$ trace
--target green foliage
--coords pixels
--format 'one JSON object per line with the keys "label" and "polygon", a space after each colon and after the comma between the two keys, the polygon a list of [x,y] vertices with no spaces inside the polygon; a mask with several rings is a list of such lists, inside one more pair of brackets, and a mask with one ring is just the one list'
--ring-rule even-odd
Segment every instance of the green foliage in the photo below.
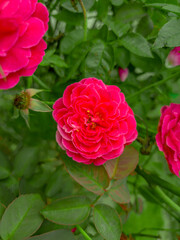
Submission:
{"label": "green foliage", "polygon": [[[49,29],[45,37],[48,46],[44,57],[35,74],[29,77],[23,77],[15,88],[0,92],[0,235],[2,240],[21,240],[25,239],[40,240],[58,239],[71,240],[119,240],[122,232],[136,240],[147,239],[163,239],[174,240],[180,235],[179,224],[180,220],[179,216],[179,179],[171,174],[163,154],[158,151],[155,140],[161,107],[172,102],[180,104],[180,67],[166,68],[165,64],[167,56],[174,46],[180,46],[180,6],[178,0],[82,0],[86,11],[85,19],[83,10],[79,0],[40,0],[48,8],[50,16]],[[136,115],[138,138],[131,146],[126,146],[125,150],[120,157],[106,162],[103,166],[98,166],[81,164],[74,161],[61,151],[55,139],[57,125],[52,117],[52,105],[63,93],[67,86],[87,77],[95,77],[103,80],[106,84],[118,86],[124,94],[128,103]],[[15,111],[13,104],[15,96],[28,88],[37,93],[31,102],[29,113]],[[129,74],[125,82],[121,82],[118,73],[118,68],[128,68]],[[74,234],[70,231],[73,227],[77,228]],[[26,125],[25,121],[29,123],[30,129]],[[139,162],[139,168],[136,167]]]}

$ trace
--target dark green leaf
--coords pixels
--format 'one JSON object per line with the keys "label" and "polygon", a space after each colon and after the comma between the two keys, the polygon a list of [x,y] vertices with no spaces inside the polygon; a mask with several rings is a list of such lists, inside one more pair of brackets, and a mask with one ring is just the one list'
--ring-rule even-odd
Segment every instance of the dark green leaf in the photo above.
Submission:
{"label": "dark green leaf", "polygon": [[130,56],[129,51],[122,47],[115,47],[114,50],[115,58],[116,62],[118,65],[120,67],[124,69],[128,67],[130,60]]}
{"label": "dark green leaf", "polygon": [[[62,6],[70,11],[75,12],[76,12],[76,11],[73,6],[72,7],[71,1],[67,0],[62,4]],[[94,4],[95,0],[90,0],[92,1],[87,0],[83,0],[83,4],[84,4],[86,10],[89,10]],[[77,6],[76,4],[78,11],[79,12],[83,12],[81,5],[80,6],[79,2],[77,2]]]}
{"label": "dark green leaf", "polygon": [[53,231],[40,235],[29,238],[27,239],[30,240],[59,240],[57,239],[62,240],[74,240],[74,236],[70,230],[61,229],[59,230]]}
{"label": "dark green leaf", "polygon": [[0,221],[2,217],[5,210],[5,206],[0,202]]}
{"label": "dark green leaf", "polygon": [[0,234],[3,240],[20,240],[28,237],[34,233],[40,226],[43,220],[39,213],[39,211],[43,208],[44,204],[40,196],[36,194],[32,194],[28,195],[23,195],[13,201],[5,211],[5,212],[2,218],[0,226]]}
{"label": "dark green leaf", "polygon": [[158,34],[158,36],[154,44],[154,47],[157,48],[161,48],[165,46],[169,47],[173,47],[178,46],[180,45],[180,19],[172,19],[164,25],[160,30]]}
{"label": "dark green leaf", "polygon": [[39,150],[35,147],[25,147],[21,149],[16,156],[14,162],[14,172],[16,176],[21,177],[25,174],[27,178],[33,171],[34,167],[38,160],[37,151]]}
{"label": "dark green leaf", "polygon": [[108,195],[116,202],[122,204],[130,202],[130,196],[126,183],[126,179],[120,180],[122,179],[118,180],[114,182],[113,183],[109,191],[108,190]]}
{"label": "dark green leaf", "polygon": [[108,78],[109,72],[112,68],[114,59],[112,47],[107,45],[102,41],[101,40],[97,40],[94,45],[91,49],[86,59],[85,60],[85,73],[84,71],[85,77],[96,77],[105,80]]}
{"label": "dark green leaf", "polygon": [[73,197],[65,198],[57,201],[51,204],[46,207],[41,212],[43,216],[49,220],[59,224],[68,225],[73,225],[78,224],[82,222],[88,217],[90,210],[90,202],[86,197],[82,197],[74,196]]}
{"label": "dark green leaf", "polygon": [[8,178],[10,174],[10,171],[7,169],[1,166],[0,167],[0,180]]}
{"label": "dark green leaf", "polygon": [[68,11],[68,10],[63,9],[57,14],[52,16],[55,17],[57,20],[62,21],[68,23],[66,24],[75,25],[82,25],[83,23],[84,17],[83,19],[83,14],[81,13],[76,13]]}
{"label": "dark green leaf", "polygon": [[104,189],[109,185],[109,179],[104,167],[105,166],[96,166],[92,165],[94,164],[88,165],[77,163],[69,158],[65,156],[63,157],[62,157],[67,169],[69,173],[77,182],[90,191],[94,192],[94,193],[99,195],[104,193]]}
{"label": "dark green leaf", "polygon": [[83,41],[84,35],[84,31],[81,29],[76,29],[71,32],[67,33],[67,34],[62,40],[60,46],[60,51],[65,54],[69,54],[73,49],[76,46]]}
{"label": "dark green leaf", "polygon": [[127,35],[120,40],[120,43],[131,52],[139,56],[152,58],[153,57],[148,43],[146,39],[141,35],[136,33],[131,33]]}
{"label": "dark green leaf", "polygon": [[137,26],[136,31],[137,32],[145,37],[146,37],[152,32],[153,28],[154,27],[153,22],[149,16],[148,15],[144,15],[146,16],[142,17]]}
{"label": "dark green leaf", "polygon": [[180,7],[176,5],[172,4],[160,3],[152,3],[144,5],[147,7],[155,7],[159,9],[172,12],[178,14],[180,14]]}
{"label": "dark green leaf", "polygon": [[98,231],[103,237],[106,240],[119,240],[121,235],[121,225],[119,217],[116,211],[111,207],[107,205],[103,204],[99,204],[94,207],[94,222],[96,227]]}

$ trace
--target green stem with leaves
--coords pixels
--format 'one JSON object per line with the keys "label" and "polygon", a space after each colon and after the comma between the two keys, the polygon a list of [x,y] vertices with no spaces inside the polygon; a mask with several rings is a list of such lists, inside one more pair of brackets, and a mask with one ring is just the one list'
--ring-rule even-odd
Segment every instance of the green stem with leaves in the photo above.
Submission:
{"label": "green stem with leaves", "polygon": [[32,76],[35,82],[40,86],[45,89],[51,90],[50,89],[50,88],[36,76],[34,75]]}
{"label": "green stem with leaves", "polygon": [[166,78],[151,84],[145,87],[131,95],[125,98],[127,99],[127,100],[135,97],[141,93],[151,88],[161,85],[167,81],[173,78],[178,76],[179,74],[180,76],[180,73],[178,72],[175,73],[170,76]]}
{"label": "green stem with leaves", "polygon": [[84,237],[86,240],[92,240],[84,230],[78,225],[76,225],[76,228],[80,231],[78,232],[82,232],[81,233]]}
{"label": "green stem with leaves", "polygon": [[86,10],[84,4],[82,0],[79,0],[79,2],[83,11],[84,19],[84,41],[87,41],[87,15]]}

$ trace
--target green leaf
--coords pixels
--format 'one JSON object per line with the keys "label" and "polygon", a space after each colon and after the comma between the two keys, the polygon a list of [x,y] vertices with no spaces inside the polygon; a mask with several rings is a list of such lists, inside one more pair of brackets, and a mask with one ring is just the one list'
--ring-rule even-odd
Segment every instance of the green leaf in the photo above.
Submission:
{"label": "green leaf", "polygon": [[30,240],[59,240],[57,239],[62,240],[74,240],[74,236],[72,232],[69,230],[61,229],[59,230],[53,231],[40,235],[29,238],[27,239]]}
{"label": "green leaf", "polygon": [[[12,190],[13,189],[10,189],[6,184],[1,182],[0,185],[0,200],[3,205],[8,206],[12,200],[16,197]],[[12,188],[12,186],[10,187]]]}
{"label": "green leaf", "polygon": [[[76,12],[76,11],[73,6],[72,7],[71,1],[67,0],[62,4],[62,8],[63,7],[68,10],[72,12]],[[87,0],[83,0],[83,4],[84,4],[86,10],[89,10],[94,4],[95,0],[90,0],[92,1]],[[77,2],[77,6],[76,4],[78,11],[79,12],[83,12],[81,5],[80,6],[79,2]]]}
{"label": "green leaf", "polygon": [[70,68],[68,70],[68,74],[66,79],[67,81],[73,77],[76,72],[86,56],[91,48],[92,44],[89,42],[84,42],[79,45],[75,47],[71,53],[72,54],[68,56],[69,64]]}
{"label": "green leaf", "polygon": [[101,20],[102,19],[105,17],[106,17],[107,13],[108,13],[109,1],[110,0],[98,0],[97,7],[98,16]]}
{"label": "green leaf", "polygon": [[72,196],[74,197],[70,197],[62,199],[61,199],[51,204],[44,208],[41,212],[43,216],[49,220],[59,224],[68,225],[73,225],[78,224],[84,221],[89,216],[90,210],[90,205],[91,203],[86,197],[82,196]]}
{"label": "green leaf", "polygon": [[37,154],[38,149],[35,147],[23,147],[18,153],[15,158],[14,161],[14,172],[15,176],[20,177],[24,176],[28,177],[29,176],[34,172],[34,168],[36,164],[38,161],[38,152]]}
{"label": "green leaf", "polygon": [[115,159],[110,160],[105,163],[105,165],[106,171],[107,171],[110,178],[118,179],[122,179],[126,177],[135,170],[139,160],[139,153],[135,148],[130,146],[126,146],[122,155],[121,155]]}
{"label": "green leaf", "polygon": [[147,41],[142,35],[135,33],[130,33],[124,37],[120,40],[120,44],[121,44],[131,52],[139,56],[153,58],[149,45]]}
{"label": "green leaf", "polygon": [[43,112],[52,112],[52,110],[48,105],[43,102],[36,99],[31,98],[29,109],[34,110],[32,111]]}
{"label": "green leaf", "polygon": [[146,7],[153,7],[163,10],[175,13],[179,15],[180,13],[180,7],[176,5],[172,4],[160,3],[152,3],[148,4],[145,4]]}
{"label": "green leaf", "polygon": [[62,68],[67,68],[68,66],[65,62],[60,56],[56,55],[52,55],[50,56],[46,55],[43,57],[43,61],[39,64],[42,66],[56,66]]}
{"label": "green leaf", "polygon": [[102,235],[105,240],[119,240],[121,235],[121,225],[119,217],[116,211],[111,207],[107,205],[103,204],[99,204],[94,207],[94,223],[98,232]]}
{"label": "green leaf", "polygon": [[117,6],[119,6],[123,4],[124,0],[110,0],[112,4],[112,5]]}
{"label": "green leaf", "polygon": [[40,226],[43,220],[39,213],[39,211],[43,208],[44,204],[44,203],[41,198],[38,194],[31,194],[29,195],[23,195],[13,201],[5,211],[0,224],[0,234],[3,240],[20,240],[28,237],[34,233]]}
{"label": "green leaf", "polygon": [[128,67],[130,60],[130,56],[129,51],[122,47],[115,47],[114,50],[115,58],[116,62],[118,65],[120,67],[124,69]]}
{"label": "green leaf", "polygon": [[126,179],[120,180],[122,179],[118,180],[114,182],[113,183],[109,191],[108,190],[108,195],[116,202],[122,204],[130,202],[130,196],[126,183]]}
{"label": "green leaf", "polygon": [[10,171],[7,169],[1,166],[0,167],[0,180],[8,178],[10,174]]}
{"label": "green leaf", "polygon": [[76,181],[84,187],[90,191],[95,193],[99,195],[104,193],[104,188],[105,190],[108,186],[109,184],[109,179],[104,167],[105,166],[94,166],[93,164],[89,165],[88,165],[77,163],[71,159],[65,156],[62,156],[63,160],[69,173],[73,178]]}
{"label": "green leaf", "polygon": [[142,9],[142,4],[140,4],[136,2],[130,2],[132,3],[124,4],[117,10],[117,11],[115,15],[115,20],[120,22],[124,24],[129,23],[133,22],[131,21],[137,20],[144,16],[145,13],[143,7]]}
{"label": "green leaf", "polygon": [[83,42],[84,37],[84,33],[83,29],[76,29],[72,31],[66,34],[66,35],[62,40],[60,45],[60,49],[61,53],[68,54],[73,50],[73,48],[82,42]]}
{"label": "green leaf", "polygon": [[115,18],[111,16],[108,16],[108,17],[103,20],[103,22],[118,36],[116,37],[121,37],[127,33],[130,28],[130,24],[128,23],[124,23]]}
{"label": "green leaf", "polygon": [[59,12],[58,13],[58,14],[52,16],[54,17],[59,21],[65,22],[70,25],[81,25],[82,27],[83,23],[83,15],[84,14],[80,13],[71,12],[65,9],[63,9]]}
{"label": "green leaf", "polygon": [[0,202],[0,221],[2,217],[5,210],[5,206]]}
{"label": "green leaf", "polygon": [[112,69],[114,60],[113,51],[112,47],[107,45],[102,41],[101,40],[97,40],[94,44],[94,46],[92,47],[85,60],[85,69],[84,71],[85,77],[96,77],[105,80],[107,79],[109,75],[109,71]]}
{"label": "green leaf", "polygon": [[155,39],[154,47],[157,48],[161,48],[165,46],[168,47],[175,47],[180,45],[180,19],[172,19],[164,25],[163,26],[160,30],[158,34],[158,36],[156,40]]}
{"label": "green leaf", "polygon": [[138,33],[144,36],[145,37],[147,37],[152,31],[154,27],[153,22],[149,16],[147,15],[146,15],[142,17],[137,26],[136,31]]}

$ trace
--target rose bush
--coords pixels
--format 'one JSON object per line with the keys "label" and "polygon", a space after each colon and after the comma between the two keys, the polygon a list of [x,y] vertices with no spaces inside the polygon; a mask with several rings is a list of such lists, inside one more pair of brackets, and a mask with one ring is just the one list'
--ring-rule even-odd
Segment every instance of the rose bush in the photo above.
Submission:
{"label": "rose bush", "polygon": [[48,20],[49,22],[48,12],[47,8],[41,3],[37,3],[37,0],[2,0],[0,3],[0,65],[2,69],[3,75],[0,71],[0,89],[8,89],[14,87],[18,83],[21,76],[29,76],[33,74],[37,68],[38,64],[41,62],[44,55],[44,51],[47,47],[45,42],[42,38],[47,30],[48,28]]}
{"label": "rose bush", "polygon": [[110,159],[116,158],[122,154],[125,145],[132,143],[137,137],[136,123],[132,109],[128,105],[123,94],[117,86],[109,86],[104,84],[103,81],[95,78],[88,78],[80,81],[80,82],[69,85],[64,92],[63,97],[57,100],[54,105],[53,117],[58,124],[58,128],[56,136],[57,141],[61,148],[66,150],[67,155],[73,158],[73,160],[87,164],[93,163],[96,165],[100,165]]}
{"label": "rose bush", "polygon": [[180,177],[179,173],[180,169],[180,104],[175,104],[173,103],[169,105],[171,106],[164,106],[161,110],[161,116],[158,128],[158,133],[156,136],[156,140],[159,150],[164,152],[167,161],[170,169],[172,173],[176,174],[179,178]]}

